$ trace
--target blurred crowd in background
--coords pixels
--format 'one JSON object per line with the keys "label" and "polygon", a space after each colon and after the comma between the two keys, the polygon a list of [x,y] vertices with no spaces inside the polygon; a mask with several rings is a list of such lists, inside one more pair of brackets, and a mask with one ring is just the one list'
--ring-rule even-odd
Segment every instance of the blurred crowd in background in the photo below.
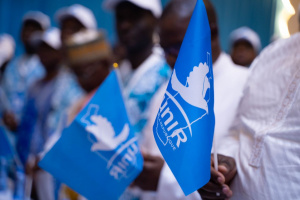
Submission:
{"label": "blurred crowd in background", "polygon": [[[185,197],[163,160],[152,137],[152,126],[177,57],[196,1],[192,0],[169,0],[163,8],[160,0],[107,0],[103,2],[103,12],[111,12],[114,16],[117,39],[112,44],[110,31],[99,30],[94,13],[88,8],[78,3],[58,9],[53,17],[36,10],[29,10],[23,17],[19,24],[10,25],[20,27],[20,37],[24,50],[23,54],[15,56],[16,45],[20,38],[14,38],[7,33],[0,33],[0,119],[1,133],[10,141],[13,154],[0,154],[0,200],[17,199],[37,199],[41,200],[68,199],[85,199],[38,167],[38,162],[48,140],[59,131],[62,123],[70,123],[85,105],[113,68],[118,68],[120,72],[124,98],[130,120],[135,132],[139,136],[141,148],[144,153],[145,169],[132,186],[139,188],[139,192],[126,191],[125,199],[201,199],[214,199],[210,195],[215,195],[215,188],[220,189],[223,193],[215,199],[228,199],[233,194],[233,199],[300,199],[300,192],[300,153],[300,119],[299,90],[299,59],[296,54],[300,49],[300,37],[298,33],[285,40],[277,36],[270,39],[270,45],[264,49],[259,34],[245,24],[227,35],[227,41],[220,41],[220,28],[218,14],[210,1],[204,0],[211,30],[212,55],[215,86],[215,110],[216,120],[215,137],[218,153],[223,154],[220,159],[226,160],[227,156],[234,157],[236,164],[229,170],[238,171],[238,177],[214,174],[225,178],[224,183],[215,183],[214,189],[204,187],[197,192]],[[283,157],[294,169],[283,169],[271,172],[272,159],[261,164],[257,160],[276,151],[278,160]],[[234,137],[244,149],[234,150],[232,155],[229,149],[234,149],[236,143],[226,139],[230,132],[243,134]],[[280,182],[292,184],[287,193],[274,192]],[[280,175],[282,170],[291,170],[289,174],[282,175],[281,180],[269,179]],[[281,155],[274,148],[291,153],[291,157]],[[262,140],[269,146],[265,152],[261,153]],[[229,44],[227,53],[221,48],[221,42]],[[260,139],[263,135],[268,135],[272,130],[274,138]],[[284,145],[285,140],[293,140],[295,144]],[[287,110],[280,110],[278,104],[284,104]],[[286,65],[290,70],[282,69],[276,65]],[[262,180],[252,180],[258,175],[262,175]],[[58,27],[50,26],[54,19]],[[295,14],[298,9],[299,2],[294,8]],[[283,119],[279,117],[278,110],[282,113]],[[284,135],[279,133],[284,131],[289,132]],[[271,81],[263,84],[264,79]],[[285,95],[290,95],[287,101]],[[291,94],[286,93],[290,88]],[[270,120],[275,116],[275,121]],[[294,179],[289,176],[298,177]]]}

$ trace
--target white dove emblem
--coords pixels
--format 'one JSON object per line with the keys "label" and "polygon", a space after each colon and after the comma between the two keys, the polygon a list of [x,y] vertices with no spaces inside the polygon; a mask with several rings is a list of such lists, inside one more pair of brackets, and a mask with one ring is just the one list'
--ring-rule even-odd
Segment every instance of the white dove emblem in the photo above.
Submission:
{"label": "white dove emblem", "polygon": [[86,130],[94,135],[97,141],[97,142],[92,145],[91,150],[92,151],[94,152],[99,150],[104,151],[110,151],[116,149],[122,142],[126,140],[129,134],[129,125],[125,124],[120,134],[117,136],[111,123],[105,118],[100,115],[93,115],[92,117],[91,115],[91,120],[96,124],[94,125],[90,125],[86,127]]}
{"label": "white dove emblem", "polygon": [[173,90],[177,91],[184,100],[191,105],[205,110],[207,114],[208,112],[208,106],[206,100],[204,99],[207,91],[210,87],[210,84],[208,79],[206,75],[208,74],[209,70],[208,64],[204,63],[205,64],[200,63],[199,66],[195,66],[187,79],[188,86],[185,86],[181,84],[177,77],[175,68],[171,79],[171,83]]}

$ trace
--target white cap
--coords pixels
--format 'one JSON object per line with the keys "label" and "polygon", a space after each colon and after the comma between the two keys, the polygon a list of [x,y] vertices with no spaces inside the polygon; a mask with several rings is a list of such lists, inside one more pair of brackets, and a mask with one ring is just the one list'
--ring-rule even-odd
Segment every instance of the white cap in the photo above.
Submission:
{"label": "white cap", "polygon": [[60,30],[57,28],[51,28],[42,33],[43,32],[39,32],[35,33],[34,34],[31,39],[33,43],[33,44],[38,45],[43,42],[45,43],[54,49],[59,50],[61,47]]}
{"label": "white cap", "polygon": [[233,31],[230,35],[230,41],[231,49],[235,43],[236,42],[240,40],[245,40],[249,42],[253,47],[258,54],[261,49],[261,42],[259,37],[258,34],[251,29],[247,27],[242,27]]}
{"label": "white cap", "polygon": [[79,22],[81,22],[83,26],[84,26],[88,29],[97,29],[97,23],[94,15],[92,11],[89,9],[83,6],[78,4],[75,4],[69,7],[62,8],[56,12],[55,17],[58,22],[60,22],[64,19],[68,17],[72,17],[76,18]]}
{"label": "white cap", "polygon": [[15,44],[14,40],[11,36],[7,34],[2,34],[4,35],[0,35],[0,67],[6,62],[10,60],[14,55],[15,49]]}
{"label": "white cap", "polygon": [[104,7],[108,10],[114,10],[117,5],[118,4],[125,1],[129,2],[143,9],[151,11],[156,18],[158,18],[160,17],[162,13],[162,9],[161,0],[105,0],[103,4]]}
{"label": "white cap", "polygon": [[48,16],[41,12],[37,11],[31,11],[27,13],[26,13],[23,18],[23,24],[26,21],[31,20],[36,22],[45,30],[49,28],[50,26],[50,20]]}

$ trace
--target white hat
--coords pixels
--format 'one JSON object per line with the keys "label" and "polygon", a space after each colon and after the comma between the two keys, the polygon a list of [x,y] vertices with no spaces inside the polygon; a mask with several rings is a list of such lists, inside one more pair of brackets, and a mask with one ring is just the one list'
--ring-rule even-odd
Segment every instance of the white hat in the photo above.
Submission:
{"label": "white hat", "polygon": [[79,22],[81,22],[83,26],[84,26],[88,29],[97,29],[97,23],[94,15],[92,11],[89,9],[83,6],[78,4],[75,4],[69,7],[62,8],[56,12],[55,17],[58,22],[60,22],[67,17],[72,17],[76,18]]}
{"label": "white hat", "polygon": [[245,40],[249,42],[253,47],[258,54],[261,49],[261,42],[259,37],[258,34],[251,29],[247,27],[242,27],[233,31],[230,35],[230,41],[231,49],[235,43],[236,42],[240,40]]}
{"label": "white hat", "polygon": [[141,8],[151,11],[156,18],[158,18],[160,17],[162,13],[162,9],[161,0],[105,0],[103,4],[103,5],[106,9],[111,10],[115,9],[116,6],[121,2],[126,1],[130,2],[135,5]]}
{"label": "white hat", "polygon": [[60,30],[57,28],[50,28],[44,32],[40,32],[34,33],[34,34],[31,39],[31,41],[34,43],[32,44],[38,45],[43,42],[45,43],[54,49],[59,50],[61,47]]}
{"label": "white hat", "polygon": [[10,60],[14,55],[15,49],[15,44],[14,40],[11,36],[7,34],[2,34],[4,35],[0,35],[0,67],[6,62]]}
{"label": "white hat", "polygon": [[31,20],[36,22],[45,30],[49,28],[50,26],[50,20],[48,16],[41,12],[37,11],[31,11],[27,13],[26,13],[23,18],[23,24],[26,21]]}

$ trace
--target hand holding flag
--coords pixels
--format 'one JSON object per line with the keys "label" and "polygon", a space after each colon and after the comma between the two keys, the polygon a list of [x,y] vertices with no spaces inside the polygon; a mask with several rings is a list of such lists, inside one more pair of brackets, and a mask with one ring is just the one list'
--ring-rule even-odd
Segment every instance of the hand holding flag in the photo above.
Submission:
{"label": "hand holding flag", "polygon": [[153,129],[155,140],[164,158],[185,194],[187,195],[195,191],[207,183],[210,178],[210,161],[215,121],[213,108],[214,104],[214,94],[213,77],[211,55],[211,44],[210,29],[205,7],[203,1],[199,0],[196,5],[176,62],[172,76],[169,82],[165,96],[157,116]]}

